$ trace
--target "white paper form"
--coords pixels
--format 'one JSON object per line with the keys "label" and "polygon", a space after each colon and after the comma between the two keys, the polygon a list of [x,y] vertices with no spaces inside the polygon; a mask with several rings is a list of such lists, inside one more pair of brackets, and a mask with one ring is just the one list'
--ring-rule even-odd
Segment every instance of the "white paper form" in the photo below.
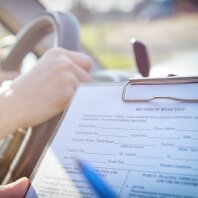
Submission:
{"label": "white paper form", "polygon": [[[121,100],[123,85],[100,85],[96,86],[84,86],[80,87],[69,108],[51,144],[47,150],[37,170],[27,197],[88,197],[92,198],[97,196],[81,173],[74,160],[76,155],[90,163],[98,172],[102,177],[106,179],[116,193],[121,197],[150,197],[155,198],[159,197],[164,198],[168,197],[175,198],[193,198],[198,197],[198,103],[185,103],[166,100],[158,100],[147,103],[126,103]],[[153,86],[137,86],[131,87],[128,93],[131,97],[146,97],[157,94],[179,95],[181,97],[185,97],[198,98],[198,83],[184,85],[169,85],[161,87],[157,85]]]}

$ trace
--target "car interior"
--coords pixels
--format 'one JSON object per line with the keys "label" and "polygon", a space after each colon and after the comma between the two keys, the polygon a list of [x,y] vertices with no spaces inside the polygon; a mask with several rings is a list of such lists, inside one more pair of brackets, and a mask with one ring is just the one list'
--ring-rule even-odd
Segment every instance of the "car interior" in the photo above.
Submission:
{"label": "car interior", "polygon": [[[27,57],[28,54],[33,56],[35,60],[42,56],[46,50],[52,47],[62,47],[71,50],[84,52],[89,54],[93,59],[94,64],[92,70],[92,74],[95,80],[101,82],[124,82],[129,78],[134,76],[143,77],[147,77],[175,75],[181,76],[185,74],[192,75],[198,74],[198,69],[193,59],[193,63],[185,67],[179,65],[187,65],[189,62],[189,58],[184,57],[180,60],[168,61],[161,64],[162,65],[151,66],[150,51],[144,42],[135,38],[130,41],[130,46],[133,52],[136,68],[136,72],[132,73],[118,69],[105,69],[97,56],[81,42],[81,38],[80,33],[81,25],[75,15],[69,12],[54,11],[48,10],[43,3],[37,0],[18,0],[17,3],[13,3],[13,0],[0,0],[0,20],[1,24],[12,36],[13,41],[4,48],[8,48],[8,54],[1,64],[2,70],[20,71],[23,70],[23,62]],[[0,141],[0,180],[1,184],[6,184],[24,176],[29,178],[38,160],[58,122],[61,115],[60,115],[34,128],[20,129],[11,135]]]}

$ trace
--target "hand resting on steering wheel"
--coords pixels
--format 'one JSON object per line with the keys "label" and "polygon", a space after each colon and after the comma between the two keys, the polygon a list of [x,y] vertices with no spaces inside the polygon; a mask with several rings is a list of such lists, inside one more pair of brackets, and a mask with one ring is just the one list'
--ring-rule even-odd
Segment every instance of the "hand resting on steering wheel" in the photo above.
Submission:
{"label": "hand resting on steering wheel", "polygon": [[1,138],[16,130],[17,128],[21,127],[25,128],[31,126],[35,126],[46,121],[64,110],[80,82],[91,82],[91,78],[89,74],[92,62],[89,57],[81,53],[69,51],[61,48],[55,48],[49,50],[41,57],[36,65],[27,73],[20,75],[11,83],[9,87],[0,87],[0,106],[2,118],[0,120],[0,129],[1,127],[0,138]]}

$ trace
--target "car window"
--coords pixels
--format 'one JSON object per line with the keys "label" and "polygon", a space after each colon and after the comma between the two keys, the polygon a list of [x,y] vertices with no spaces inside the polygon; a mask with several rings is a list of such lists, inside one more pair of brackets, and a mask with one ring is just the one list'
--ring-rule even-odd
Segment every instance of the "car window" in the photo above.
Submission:
{"label": "car window", "polygon": [[[131,48],[130,39],[135,38],[145,43],[148,49],[150,59],[152,65],[159,65],[165,62],[178,59],[182,57],[187,57],[188,64],[193,64],[197,63],[198,51],[198,41],[197,37],[198,27],[198,4],[196,0],[141,0],[134,0],[136,1],[127,0],[59,0],[53,1],[49,0],[40,0],[49,10],[71,11],[78,19],[81,26],[81,38],[84,48],[88,49],[92,55],[96,57],[104,68],[115,69],[120,69],[130,71],[135,71],[136,67],[134,59],[134,54]],[[182,61],[178,64],[187,64]]]}

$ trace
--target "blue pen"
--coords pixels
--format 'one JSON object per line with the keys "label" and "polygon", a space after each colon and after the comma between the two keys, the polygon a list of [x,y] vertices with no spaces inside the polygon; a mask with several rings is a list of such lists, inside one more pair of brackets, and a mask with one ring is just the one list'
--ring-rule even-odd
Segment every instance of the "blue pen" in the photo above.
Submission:
{"label": "blue pen", "polygon": [[105,181],[97,174],[96,170],[95,170],[86,162],[82,160],[77,160],[77,162],[81,170],[86,178],[93,188],[101,198],[114,198],[118,197],[111,189]]}

